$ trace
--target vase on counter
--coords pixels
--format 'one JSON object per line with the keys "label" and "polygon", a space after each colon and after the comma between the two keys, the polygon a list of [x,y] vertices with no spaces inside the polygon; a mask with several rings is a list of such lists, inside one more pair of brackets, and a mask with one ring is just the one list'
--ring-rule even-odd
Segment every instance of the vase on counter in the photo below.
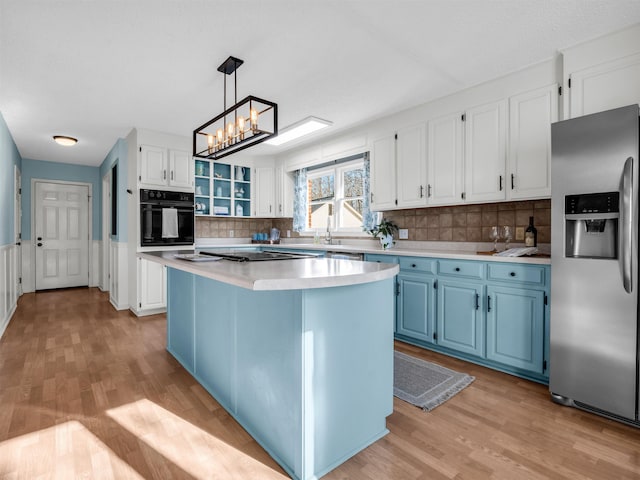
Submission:
{"label": "vase on counter", "polygon": [[389,249],[393,247],[394,243],[393,235],[389,234],[390,235],[384,235],[379,237],[380,242],[383,250],[385,250]]}

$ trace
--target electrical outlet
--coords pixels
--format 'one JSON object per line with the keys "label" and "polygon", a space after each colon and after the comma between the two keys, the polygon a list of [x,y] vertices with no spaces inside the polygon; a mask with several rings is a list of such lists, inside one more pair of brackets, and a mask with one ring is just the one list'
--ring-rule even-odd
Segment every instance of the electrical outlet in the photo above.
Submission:
{"label": "electrical outlet", "polygon": [[399,229],[399,239],[408,239],[408,229]]}
{"label": "electrical outlet", "polygon": [[524,240],[524,227],[516,227],[515,232],[515,240]]}
{"label": "electrical outlet", "polygon": [[291,231],[289,230],[287,230],[287,238],[290,238],[291,236]]}
{"label": "electrical outlet", "polygon": [[230,238],[234,237],[234,230],[229,230],[229,236]]}

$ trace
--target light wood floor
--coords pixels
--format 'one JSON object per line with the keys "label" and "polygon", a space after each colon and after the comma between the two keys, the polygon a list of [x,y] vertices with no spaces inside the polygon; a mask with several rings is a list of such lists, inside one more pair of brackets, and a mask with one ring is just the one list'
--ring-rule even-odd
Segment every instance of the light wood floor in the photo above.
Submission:
{"label": "light wood floor", "polygon": [[[17,310],[0,343],[0,479],[64,478],[149,478],[282,479],[288,477],[251,437],[193,380],[165,350],[165,320],[163,314],[139,319],[126,312],[116,312],[109,303],[107,295],[95,289],[73,289],[22,295]],[[394,413],[387,419],[391,433],[328,474],[325,479],[510,479],[640,479],[640,430],[549,402],[547,387],[399,343],[396,349],[475,376],[475,383],[429,414],[394,398]]]}

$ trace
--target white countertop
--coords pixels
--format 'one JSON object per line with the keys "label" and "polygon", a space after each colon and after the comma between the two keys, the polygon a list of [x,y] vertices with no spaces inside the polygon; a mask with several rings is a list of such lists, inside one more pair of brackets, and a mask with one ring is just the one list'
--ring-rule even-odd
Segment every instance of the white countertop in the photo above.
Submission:
{"label": "white countertop", "polygon": [[[408,246],[399,246],[386,250],[382,250],[379,245],[374,247],[367,245],[333,245],[306,243],[283,243],[274,245],[242,243],[242,244],[209,243],[205,241],[197,242],[196,249],[215,248],[223,248],[262,247],[270,249],[298,249],[337,252],[375,254],[394,256],[411,256],[450,259],[516,263],[549,265],[551,261],[549,256],[502,257],[489,254],[478,254],[476,249],[471,250],[455,249],[452,243],[437,242],[446,248],[434,248],[430,246],[433,242],[428,243],[414,242]],[[478,247],[488,250],[487,245],[482,245]]]}
{"label": "white countertop", "polygon": [[374,282],[391,278],[399,272],[398,265],[325,258],[306,258],[302,259],[248,262],[238,262],[225,260],[206,262],[193,262],[179,259],[174,256],[178,253],[194,253],[190,250],[171,250],[154,252],[137,252],[139,257],[184,271],[229,284],[252,290],[293,290],[335,287]]}

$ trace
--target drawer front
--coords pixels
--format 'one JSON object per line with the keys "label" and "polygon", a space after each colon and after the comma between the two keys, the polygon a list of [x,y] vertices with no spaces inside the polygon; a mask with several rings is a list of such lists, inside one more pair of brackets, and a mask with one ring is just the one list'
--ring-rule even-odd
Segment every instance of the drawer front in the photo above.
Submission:
{"label": "drawer front", "polygon": [[371,254],[365,254],[365,261],[380,263],[385,263],[398,264],[398,257],[393,255]]}
{"label": "drawer front", "polygon": [[537,265],[507,264],[491,263],[488,266],[488,271],[487,275],[489,280],[516,282],[526,284],[543,286],[545,283],[545,267]]}
{"label": "drawer front", "polygon": [[431,273],[435,273],[434,262],[432,259],[416,257],[400,257],[399,260],[400,270],[409,272],[410,271],[417,271]]}
{"label": "drawer front", "polygon": [[442,260],[438,262],[438,274],[475,279],[483,279],[483,271],[484,263],[480,262],[470,262],[450,260]]}

